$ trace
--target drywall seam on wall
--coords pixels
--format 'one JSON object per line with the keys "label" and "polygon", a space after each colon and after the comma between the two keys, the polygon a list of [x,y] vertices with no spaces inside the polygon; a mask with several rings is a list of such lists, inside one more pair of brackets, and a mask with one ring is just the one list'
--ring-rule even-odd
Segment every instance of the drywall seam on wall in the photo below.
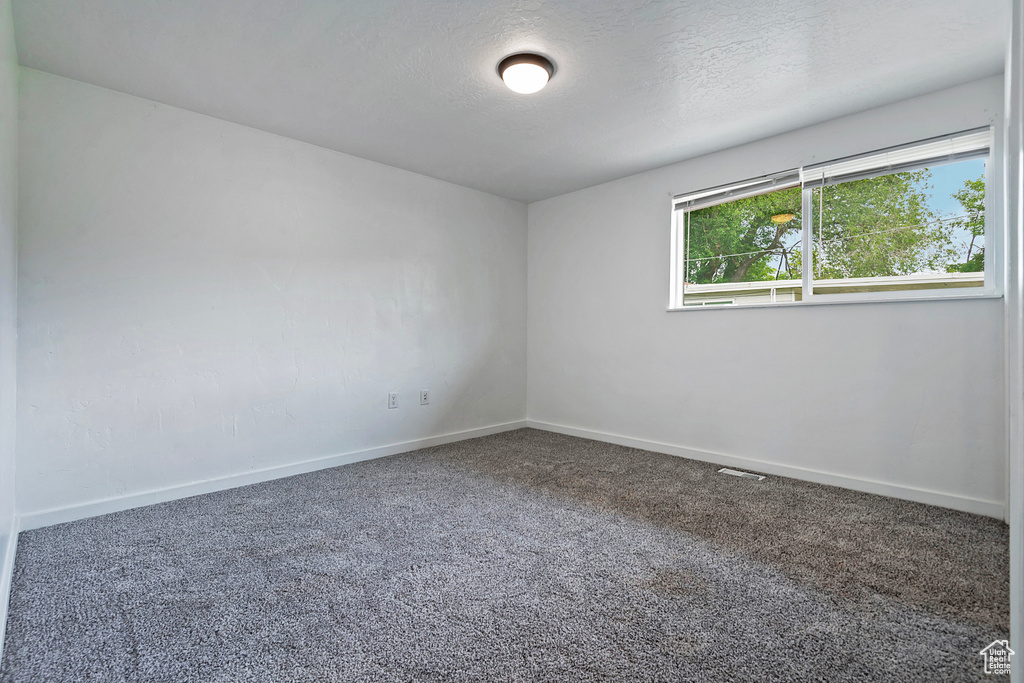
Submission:
{"label": "drywall seam on wall", "polygon": [[526,427],[525,420],[507,423],[415,440],[256,470],[248,472],[128,495],[87,502],[83,504],[22,514],[19,518],[19,530],[29,530],[115,512],[272,480],[446,444],[490,435]]}
{"label": "drywall seam on wall", "polygon": [[1004,514],[1004,506],[1001,502],[976,499],[953,494],[922,489],[764,461],[754,458],[719,453],[614,434],[527,419],[528,427],[686,458],[719,465],[735,467],[760,473],[796,479],[943,507],[986,516],[1002,519]]}

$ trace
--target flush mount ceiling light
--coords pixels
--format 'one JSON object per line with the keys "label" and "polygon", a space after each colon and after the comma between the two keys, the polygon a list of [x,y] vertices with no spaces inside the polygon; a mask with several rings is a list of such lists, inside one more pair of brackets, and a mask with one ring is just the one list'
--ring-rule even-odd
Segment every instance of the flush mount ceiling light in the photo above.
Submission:
{"label": "flush mount ceiling light", "polygon": [[531,94],[539,91],[545,86],[554,73],[554,66],[551,61],[540,55],[532,53],[516,53],[505,58],[498,64],[497,71],[507,87],[517,93],[522,94]]}
{"label": "flush mount ceiling light", "polygon": [[782,213],[771,216],[771,220],[777,224],[781,224],[786,223],[792,221],[796,217],[795,214],[789,213]]}

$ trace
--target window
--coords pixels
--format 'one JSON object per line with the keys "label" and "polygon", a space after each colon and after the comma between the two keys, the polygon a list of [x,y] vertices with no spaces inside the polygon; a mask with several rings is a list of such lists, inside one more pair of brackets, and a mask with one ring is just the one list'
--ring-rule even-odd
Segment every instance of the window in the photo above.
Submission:
{"label": "window", "polygon": [[676,197],[673,215],[671,308],[722,306],[806,301],[819,297],[821,301],[838,301],[926,297],[993,293],[991,234],[986,228],[986,174],[993,140],[990,127],[923,141]]}

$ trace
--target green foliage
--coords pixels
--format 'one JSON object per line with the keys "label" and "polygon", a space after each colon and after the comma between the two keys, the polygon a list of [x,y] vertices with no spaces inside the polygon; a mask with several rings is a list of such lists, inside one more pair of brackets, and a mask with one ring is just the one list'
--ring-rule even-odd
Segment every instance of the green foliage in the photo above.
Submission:
{"label": "green foliage", "polygon": [[[800,217],[801,191],[798,186],[689,212],[689,267],[686,281],[695,283],[758,281],[776,279],[777,270],[771,263],[787,257],[792,261],[787,245],[792,244],[794,235],[798,240],[801,228]],[[771,216],[794,213],[795,219],[785,223],[774,223]]]}
{"label": "green foliage", "polygon": [[[928,207],[926,192],[931,171],[924,169],[838,184],[814,190],[812,224],[815,246],[815,278],[828,279],[902,275],[925,271],[981,271],[984,264],[984,178],[965,182],[965,187],[952,196],[963,206],[965,218],[940,222]],[[688,283],[743,282],[801,278],[801,188],[794,187],[690,212],[688,218]],[[954,232],[971,234],[971,244],[959,249],[954,243]],[[772,217],[782,218],[784,214],[794,214],[791,221],[773,222]]]}
{"label": "green foliage", "polygon": [[948,236],[929,210],[923,189],[930,172],[925,170],[886,175],[824,187],[814,191],[814,206],[817,210],[813,218],[815,248],[815,277],[825,279],[903,275],[935,268],[943,257]]}
{"label": "green foliage", "polygon": [[963,207],[966,218],[960,219],[951,223],[951,228],[963,230],[972,236],[962,263],[955,263],[947,267],[948,272],[980,272],[984,270],[985,196],[985,186],[984,177],[979,179],[965,181],[965,187],[952,195]]}

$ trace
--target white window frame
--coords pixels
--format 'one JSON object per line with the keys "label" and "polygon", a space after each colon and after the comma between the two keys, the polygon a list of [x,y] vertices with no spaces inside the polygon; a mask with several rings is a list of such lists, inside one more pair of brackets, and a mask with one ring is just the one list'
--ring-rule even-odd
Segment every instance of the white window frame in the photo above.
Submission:
{"label": "white window frame", "polygon": [[[672,203],[669,311],[903,301],[994,298],[1003,296],[1005,271],[1003,255],[1004,241],[1002,187],[1002,127],[991,125],[834,160],[673,197]],[[983,286],[815,295],[813,291],[813,190],[837,176],[836,182],[850,182],[858,175],[843,175],[848,171],[856,172],[858,164],[865,163],[870,169],[863,177],[871,177],[901,170],[957,161],[965,158],[956,150],[956,141],[970,139],[983,133],[989,136],[985,181],[985,265]],[[685,234],[680,217],[693,210],[793,186],[801,186],[802,253],[810,255],[802,261],[801,301],[719,304],[714,306],[685,305]],[[951,142],[952,151],[935,158],[901,161],[908,153],[912,159],[917,150],[929,150],[946,141]],[[881,158],[889,160],[888,164],[870,164]],[[977,154],[968,154],[966,158],[979,158]],[[731,298],[724,291],[721,299]]]}

